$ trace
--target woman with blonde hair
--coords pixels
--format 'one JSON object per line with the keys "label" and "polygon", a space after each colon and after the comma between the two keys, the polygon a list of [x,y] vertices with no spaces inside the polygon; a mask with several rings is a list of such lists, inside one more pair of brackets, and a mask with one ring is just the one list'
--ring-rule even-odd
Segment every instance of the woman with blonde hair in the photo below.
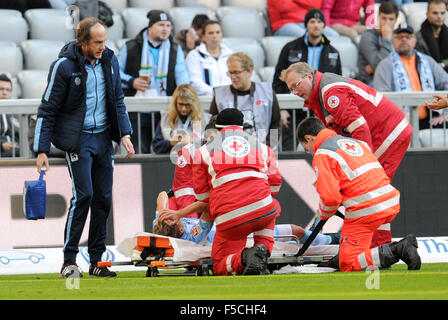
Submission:
{"label": "woman with blonde hair", "polygon": [[168,111],[161,111],[161,120],[157,127],[153,141],[153,149],[155,153],[160,154],[169,153],[174,146],[180,143],[183,145],[190,143],[196,137],[200,139],[204,128],[207,123],[209,116],[202,111],[197,93],[194,87],[189,84],[183,84],[175,88]]}

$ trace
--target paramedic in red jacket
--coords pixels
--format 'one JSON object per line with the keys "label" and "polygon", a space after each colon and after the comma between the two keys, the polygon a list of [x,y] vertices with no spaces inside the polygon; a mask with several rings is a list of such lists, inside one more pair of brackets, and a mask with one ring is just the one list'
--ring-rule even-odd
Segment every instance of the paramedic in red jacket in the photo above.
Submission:
{"label": "paramedic in red jacket", "polygon": [[[193,182],[197,200],[202,202],[209,203],[209,215],[215,221],[217,229],[213,244],[211,257],[214,264],[214,273],[220,275],[243,274],[267,274],[267,261],[274,244],[273,234],[275,225],[275,220],[280,212],[280,204],[271,196],[278,193],[282,180],[277,168],[275,156],[271,149],[243,131],[243,114],[235,108],[228,108],[220,112],[217,117],[216,127],[221,129],[220,133],[195,152],[193,164]],[[254,232],[254,247],[245,249],[247,236]]]}
{"label": "paramedic in red jacket", "polygon": [[[196,195],[193,188],[192,171],[192,165],[195,148],[194,144],[190,143],[182,147],[180,151],[179,151],[174,174],[172,186],[173,196],[169,196],[169,209],[174,210],[178,210],[188,206],[196,201]],[[188,215],[187,218],[199,218],[200,214],[196,212]]]}
{"label": "paramedic in red jacket", "polygon": [[[349,79],[335,74],[315,71],[306,63],[300,62],[291,65],[283,71],[280,79],[286,83],[291,92],[305,100],[305,106],[311,109],[314,113],[327,127],[332,129],[339,134],[361,140],[367,143],[378,159],[391,181],[409,146],[411,140],[412,128],[405,115],[399,107],[376,90],[361,82],[353,79]],[[372,245],[379,245],[391,241],[390,224],[385,224],[376,232]]]}
{"label": "paramedic in red jacket", "polygon": [[300,123],[297,129],[297,138],[305,150],[313,154],[313,165],[317,178],[315,185],[319,198],[319,213],[320,219],[325,220],[333,216],[340,205],[345,207],[345,217],[342,229],[341,240],[339,255],[333,261],[343,271],[358,271],[370,268],[388,267],[402,259],[408,266],[408,270],[419,270],[421,261],[417,251],[418,244],[415,236],[410,235],[399,241],[377,247],[371,248],[371,241],[374,233],[380,225],[391,222],[400,210],[400,192],[390,184],[390,180],[379,162],[365,142],[335,134],[334,130],[326,129],[324,124],[318,118],[307,118]]}

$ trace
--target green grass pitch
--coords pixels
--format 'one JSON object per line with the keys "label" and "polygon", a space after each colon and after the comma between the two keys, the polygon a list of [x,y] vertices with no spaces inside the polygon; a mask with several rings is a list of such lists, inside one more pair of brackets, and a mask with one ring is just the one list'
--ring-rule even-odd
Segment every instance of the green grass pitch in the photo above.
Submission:
{"label": "green grass pitch", "polygon": [[240,276],[180,277],[176,276],[146,277],[146,269],[136,267],[136,271],[120,272],[118,267],[113,270],[118,270],[118,277],[110,279],[89,278],[86,272],[77,284],[58,278],[58,274],[14,275],[0,276],[0,300],[153,300],[293,300],[316,299],[323,300],[343,299],[370,300],[398,300],[403,299],[410,300],[444,300],[448,299],[448,263],[434,263],[432,264],[423,264],[420,271],[407,271],[406,266],[402,264],[392,266],[392,270],[382,270],[377,273],[359,272],[343,273],[339,272],[322,274],[290,274],[259,276]]}

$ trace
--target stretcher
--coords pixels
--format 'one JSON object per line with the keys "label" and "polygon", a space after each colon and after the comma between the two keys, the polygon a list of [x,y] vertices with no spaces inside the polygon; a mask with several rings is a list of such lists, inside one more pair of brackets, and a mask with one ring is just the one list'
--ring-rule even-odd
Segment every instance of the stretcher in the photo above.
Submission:
{"label": "stretcher", "polygon": [[[213,262],[211,258],[211,246],[205,246],[194,243],[190,241],[148,233],[138,233],[134,237],[126,239],[118,245],[117,250],[125,256],[130,258],[130,261],[112,262],[99,262],[98,265],[110,267],[114,266],[133,265],[137,267],[147,267],[146,277],[167,276],[208,276],[213,275]],[[268,259],[268,269],[271,273],[276,270],[288,265],[295,266],[301,266],[307,264],[316,264],[330,259],[338,253],[339,245],[312,246],[307,249],[304,255],[297,255],[301,247],[298,237],[291,235],[276,236],[273,250],[271,255]],[[246,247],[253,247],[253,239],[248,238]],[[168,270],[171,272],[159,272],[162,270]]]}

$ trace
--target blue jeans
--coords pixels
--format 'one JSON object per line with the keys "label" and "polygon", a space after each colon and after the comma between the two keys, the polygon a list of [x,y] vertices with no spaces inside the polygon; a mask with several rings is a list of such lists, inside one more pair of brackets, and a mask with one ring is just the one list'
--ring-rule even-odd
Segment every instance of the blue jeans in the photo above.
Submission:
{"label": "blue jeans", "polygon": [[[306,29],[304,23],[287,23],[276,31],[275,33],[274,31],[274,36],[287,36],[300,37],[304,35],[306,31]],[[333,29],[329,27],[325,27],[323,33],[326,37],[339,37],[339,33],[337,32]]]}

